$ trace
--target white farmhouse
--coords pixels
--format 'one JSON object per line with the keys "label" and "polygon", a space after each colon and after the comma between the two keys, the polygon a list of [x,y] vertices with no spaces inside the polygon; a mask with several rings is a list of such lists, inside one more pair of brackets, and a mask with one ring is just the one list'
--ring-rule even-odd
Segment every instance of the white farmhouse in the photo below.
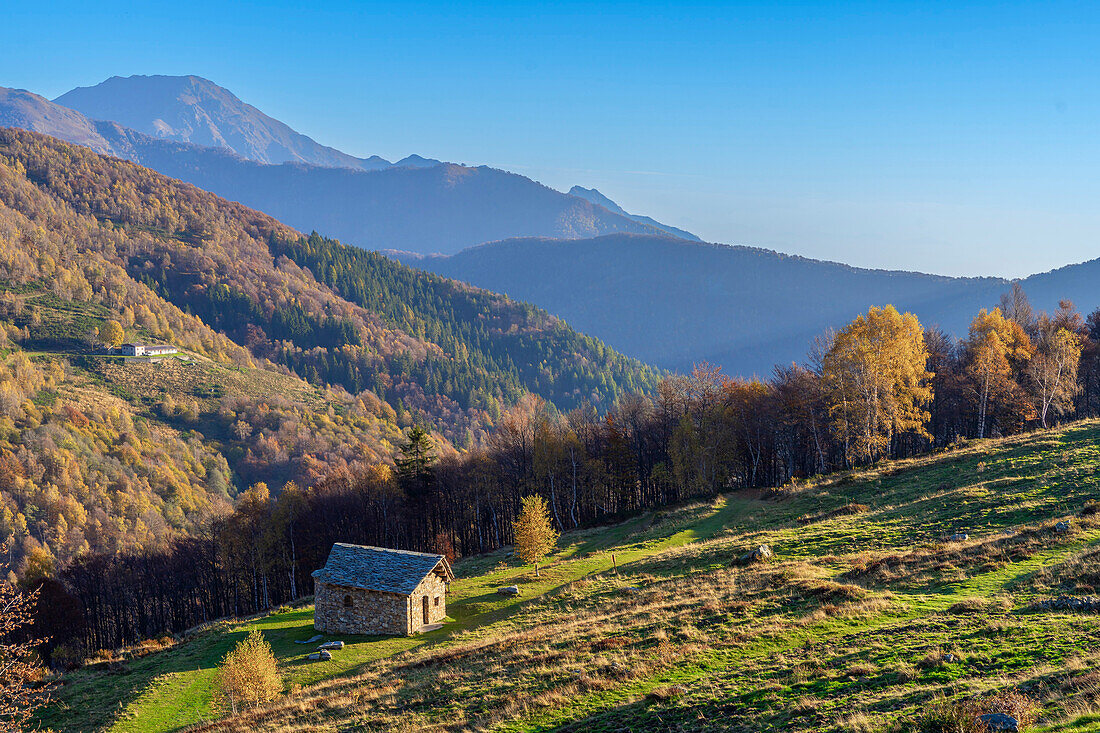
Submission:
{"label": "white farmhouse", "polygon": [[121,345],[120,349],[122,354],[130,356],[163,356],[176,354],[178,350],[174,346],[162,344],[151,345],[140,343],[126,343]]}

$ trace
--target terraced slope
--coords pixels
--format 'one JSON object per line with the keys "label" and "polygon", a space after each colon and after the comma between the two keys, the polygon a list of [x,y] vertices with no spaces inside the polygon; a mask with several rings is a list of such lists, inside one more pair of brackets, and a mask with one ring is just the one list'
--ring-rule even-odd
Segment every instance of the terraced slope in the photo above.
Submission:
{"label": "terraced slope", "polygon": [[[349,646],[329,663],[304,664],[307,647],[292,642],[312,636],[310,608],[291,609],[252,622],[218,627],[164,652],[123,663],[127,676],[92,667],[73,675],[46,723],[69,730],[111,726],[113,730],[169,730],[208,717],[214,663],[252,624],[261,627],[281,658],[289,692],[270,707],[197,728],[201,730],[665,731],[686,730],[882,731],[947,730],[933,719],[955,701],[1013,690],[1035,701],[1039,731],[1100,731],[1100,623],[1095,615],[1042,608],[1043,601],[1062,594],[1088,596],[1100,581],[1100,520],[1093,503],[1100,495],[1100,422],[1004,440],[977,442],[940,454],[827,477],[767,495],[731,495],[607,528],[564,536],[554,561],[538,580],[504,553],[462,561],[448,602],[454,621],[439,631],[407,639],[345,638]],[[776,553],[772,563],[743,565],[738,558],[763,543]],[[498,597],[495,587],[519,582],[521,598]]]}

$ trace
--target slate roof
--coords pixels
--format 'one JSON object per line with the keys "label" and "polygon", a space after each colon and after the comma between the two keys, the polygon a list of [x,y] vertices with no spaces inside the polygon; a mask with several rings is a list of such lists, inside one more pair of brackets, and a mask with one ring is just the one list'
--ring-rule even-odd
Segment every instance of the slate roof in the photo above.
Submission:
{"label": "slate roof", "polygon": [[341,586],[406,595],[411,595],[420,582],[442,564],[446,581],[455,578],[446,558],[442,555],[340,543],[335,543],[324,568],[314,571],[311,576],[322,582]]}

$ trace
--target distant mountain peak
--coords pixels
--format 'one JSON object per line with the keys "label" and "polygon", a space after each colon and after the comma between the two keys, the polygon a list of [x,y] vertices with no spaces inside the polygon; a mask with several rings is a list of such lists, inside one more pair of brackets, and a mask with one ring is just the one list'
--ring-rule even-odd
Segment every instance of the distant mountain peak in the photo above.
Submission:
{"label": "distant mountain peak", "polygon": [[[96,120],[108,120],[158,139],[227,149],[246,159],[269,164],[292,162],[326,167],[374,170],[391,167],[389,161],[379,157],[359,158],[321,144],[238,98],[233,92],[201,76],[134,75],[126,77],[113,76],[97,85],[75,88],[53,101]],[[439,162],[416,156],[410,156],[402,162],[402,167],[427,167]]]}
{"label": "distant mountain peak", "polygon": [[[597,204],[581,196],[565,194],[523,176],[489,167],[460,165],[412,155],[392,164],[378,157],[360,160],[320,145],[267,116],[209,80],[196,76],[115,76],[96,86],[74,90],[52,102],[30,92],[0,89],[0,123],[31,130],[87,146],[116,157],[126,159],[267,212],[306,231],[317,229],[364,247],[452,253],[475,244],[518,236],[585,238],[614,233],[661,234],[689,238],[693,236],[644,217],[624,215],[619,207],[601,195]],[[295,157],[282,164],[269,164],[276,142],[285,152],[297,144]],[[261,159],[255,147],[264,140],[273,141]],[[79,105],[87,114],[61,104]]]}
{"label": "distant mountain peak", "polygon": [[629,218],[639,223],[646,224],[675,237],[693,241],[702,241],[697,235],[679,228],[659,222],[649,216],[630,214],[619,205],[595,188],[586,188],[576,185],[569,190],[568,194],[602,207],[613,213]]}
{"label": "distant mountain peak", "polygon": [[421,156],[416,154],[412,154],[392,164],[393,167],[408,167],[425,168],[443,164],[442,161]]}

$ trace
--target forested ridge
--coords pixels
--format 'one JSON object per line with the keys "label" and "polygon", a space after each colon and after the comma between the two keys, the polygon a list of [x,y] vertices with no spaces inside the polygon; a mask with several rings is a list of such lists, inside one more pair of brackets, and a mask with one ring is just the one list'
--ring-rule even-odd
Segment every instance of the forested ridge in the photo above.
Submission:
{"label": "forested ridge", "polygon": [[[362,259],[335,241],[303,236],[270,218],[137,166],[32,133],[0,129],[0,539],[7,578],[30,586],[45,583],[41,608],[58,610],[60,630],[85,628],[68,613],[92,613],[93,607],[62,603],[68,590],[56,580],[80,563],[163,556],[214,531],[230,514],[242,489],[270,484],[275,495],[287,485],[313,487],[342,472],[359,474],[391,463],[404,426],[425,424],[441,455],[482,441],[508,408],[533,390],[564,408],[583,403],[609,406],[619,395],[656,385],[657,373],[578,334],[544,312],[372,256]],[[114,338],[172,343],[184,349],[188,360],[146,365],[98,355]],[[354,276],[339,280],[360,303],[344,298],[286,255],[328,256],[332,267],[355,268]],[[209,610],[232,614],[257,605],[250,595]],[[162,591],[144,597],[150,609],[171,595]],[[225,597],[240,596],[242,587],[225,578]],[[195,612],[185,605],[168,627]],[[73,638],[50,631],[55,646]]]}
{"label": "forested ridge", "polygon": [[658,380],[655,372],[602,345],[599,341],[572,331],[562,321],[532,306],[457,282],[406,267],[378,253],[349,247],[313,233],[308,239],[271,241],[272,254],[290,258],[344,298],[382,316],[389,325],[440,346],[446,358],[426,360],[423,364],[407,364],[409,370],[432,390],[451,395],[465,408],[480,405],[489,394],[513,404],[527,392],[537,393],[562,408],[573,407],[584,401],[610,403],[625,393],[652,389]]}
{"label": "forested ridge", "polygon": [[[500,408],[529,390],[563,407],[584,400],[610,405],[621,391],[651,387],[656,377],[650,369],[574,332],[547,314],[471,288],[449,286],[439,278],[375,259],[371,265],[334,241],[313,239],[314,245],[297,244],[300,235],[269,217],[138,166],[23,131],[6,130],[0,149],[42,193],[82,214],[91,215],[120,241],[106,254],[132,278],[248,349],[251,356],[286,366],[312,383],[338,385],[355,394],[368,389],[400,411],[409,410],[457,443],[469,443],[498,416]],[[320,282],[284,253],[327,259]],[[325,284],[342,285],[362,303],[342,298]],[[364,297],[364,286],[384,293],[386,298]],[[530,363],[528,357],[540,357],[534,367],[521,372],[515,365]],[[346,265],[356,271],[337,275],[331,268]],[[477,327],[460,322],[466,316],[479,319]],[[430,339],[437,335],[446,341],[447,350]]]}

